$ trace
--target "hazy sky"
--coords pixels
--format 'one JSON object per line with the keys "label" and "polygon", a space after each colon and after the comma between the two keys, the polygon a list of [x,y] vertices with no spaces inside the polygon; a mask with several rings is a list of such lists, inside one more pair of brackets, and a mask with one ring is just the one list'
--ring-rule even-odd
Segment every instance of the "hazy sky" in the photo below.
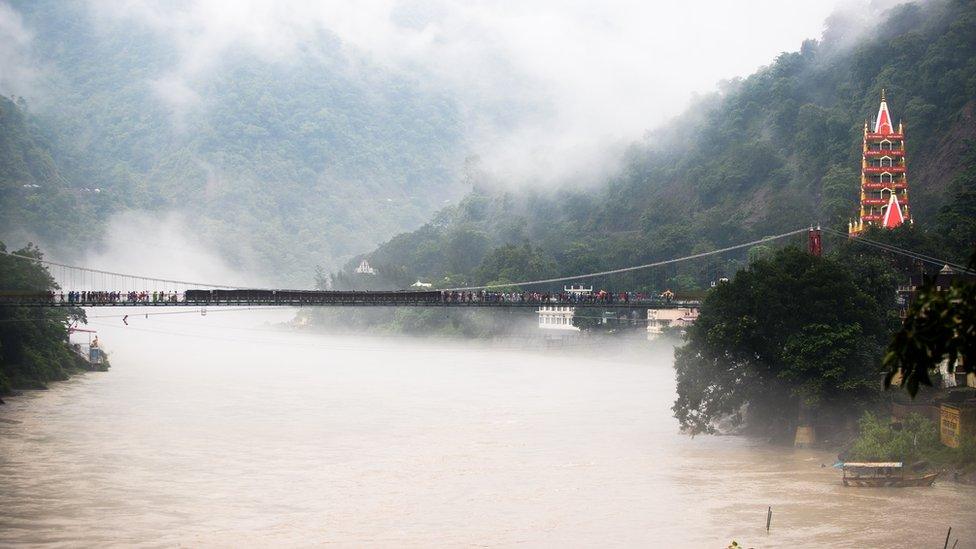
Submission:
{"label": "hazy sky", "polygon": [[[90,5],[100,21],[140,25],[172,40],[180,59],[165,71],[151,77],[159,98],[177,110],[196,104],[197,92],[193,87],[230,52],[248,52],[273,62],[293,62],[296,53],[332,36],[338,37],[346,55],[408,74],[418,82],[449,92],[460,104],[472,152],[480,154],[491,170],[523,180],[602,172],[609,151],[637,138],[682,110],[695,92],[711,92],[718,80],[747,75],[782,52],[798,49],[803,39],[820,37],[824,20],[840,0],[790,2],[779,0],[673,2],[624,1],[576,2],[563,0],[530,2],[370,0],[345,3],[316,1],[238,0],[159,1],[155,0],[91,0]],[[0,1],[0,39],[0,84],[28,75],[20,52],[32,38],[12,10]]]}

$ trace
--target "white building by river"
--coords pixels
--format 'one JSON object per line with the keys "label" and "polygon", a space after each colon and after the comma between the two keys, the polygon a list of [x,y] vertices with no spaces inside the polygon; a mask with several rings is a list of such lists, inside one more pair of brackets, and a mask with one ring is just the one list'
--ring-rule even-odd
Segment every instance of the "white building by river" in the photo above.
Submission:
{"label": "white building by river", "polygon": [[575,308],[567,306],[540,306],[537,312],[538,316],[539,328],[549,330],[555,330],[579,332],[579,328],[573,325],[573,319],[575,315]]}
{"label": "white building by river", "polygon": [[[575,307],[565,306],[542,306],[537,310],[539,326],[541,329],[552,330],[558,330],[566,332],[580,332],[579,328],[573,325],[573,319],[575,315]],[[572,295],[581,296],[591,294],[593,290],[592,286],[587,287],[580,284],[578,285],[564,286],[564,292]]]}

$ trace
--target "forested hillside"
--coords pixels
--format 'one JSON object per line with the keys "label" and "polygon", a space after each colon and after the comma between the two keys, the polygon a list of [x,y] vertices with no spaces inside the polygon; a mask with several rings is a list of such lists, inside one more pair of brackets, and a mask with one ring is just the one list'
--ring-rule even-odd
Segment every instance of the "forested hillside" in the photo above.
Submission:
{"label": "forested hillside", "polygon": [[[886,87],[892,114],[906,126],[910,185],[916,225],[956,235],[952,242],[927,243],[960,261],[967,257],[975,234],[965,212],[973,210],[976,160],[971,153],[976,132],[976,3],[959,0],[900,5],[885,13],[866,35],[852,36],[856,27],[838,15],[829,20],[822,40],[805,41],[799,51],[781,54],[774,62],[745,79],[724,83],[721,92],[702,98],[683,115],[630,149],[624,168],[609,178],[599,192],[493,193],[485,183],[458,205],[446,208],[420,230],[395,237],[367,257],[385,276],[384,285],[403,286],[423,276],[439,284],[502,282],[559,274],[564,275],[642,263],[711,249],[765,235],[776,234],[818,222],[846,231],[846,223],[856,212],[863,124],[877,112],[880,90]],[[715,260],[680,269],[660,269],[644,275],[613,279],[617,285],[654,288],[702,285],[742,265]],[[350,286],[364,282],[348,270],[337,278]]]}
{"label": "forested hillside", "polygon": [[[315,263],[328,264],[372,246],[391,234],[419,225],[446,202],[462,195],[459,165],[464,156],[456,108],[450,98],[409,77],[359,59],[328,36],[285,60],[270,60],[244,48],[235,49],[207,70],[187,73],[178,86],[166,79],[180,69],[172,38],[129,20],[99,17],[90,4],[30,0],[11,4],[32,36],[29,54],[39,72],[28,103],[3,102],[3,147],[0,151],[5,214],[0,232],[9,239],[39,238],[64,253],[67,244],[92,244],[102,237],[102,225],[109,213],[126,210],[179,211],[192,221],[202,243],[221,249],[231,262],[259,270],[295,284],[308,282]],[[33,183],[32,191],[7,192]],[[91,222],[80,229],[78,219]]]}
{"label": "forested hillside", "polygon": [[4,233],[19,227],[37,228],[41,234],[56,240],[61,235],[83,232],[86,221],[97,217],[98,210],[106,205],[97,196],[85,196],[86,191],[82,188],[75,188],[65,179],[51,154],[51,145],[24,110],[25,105],[22,99],[19,105],[10,99],[0,96],[0,224]]}

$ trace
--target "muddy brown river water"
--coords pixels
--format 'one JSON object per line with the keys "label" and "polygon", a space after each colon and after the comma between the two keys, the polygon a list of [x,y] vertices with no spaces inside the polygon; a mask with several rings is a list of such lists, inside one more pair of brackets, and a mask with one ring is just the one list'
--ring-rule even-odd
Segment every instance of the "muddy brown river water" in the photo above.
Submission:
{"label": "muddy brown river water", "polygon": [[[95,323],[114,363],[111,372],[88,374],[10,399],[0,409],[0,546],[333,546],[724,547],[734,538],[749,547],[941,547],[949,525],[960,549],[976,547],[976,488],[941,482],[930,488],[882,489],[843,488],[829,452],[774,447],[741,437],[680,436],[670,410],[674,390],[670,349],[662,343],[628,351],[608,347],[578,352],[523,352],[483,344],[274,333],[261,326],[286,317],[286,311],[163,317],[131,321],[129,329],[112,319]],[[770,533],[765,533],[766,506],[774,509]]]}

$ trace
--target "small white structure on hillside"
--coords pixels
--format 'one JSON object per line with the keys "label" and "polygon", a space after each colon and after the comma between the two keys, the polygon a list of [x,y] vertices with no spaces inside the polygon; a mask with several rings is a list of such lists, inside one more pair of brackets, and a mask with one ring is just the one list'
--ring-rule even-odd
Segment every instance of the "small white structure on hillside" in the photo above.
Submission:
{"label": "small white structure on hillside", "polygon": [[575,308],[566,306],[550,306],[542,305],[538,310],[539,328],[549,330],[555,330],[579,332],[579,328],[573,325],[573,320],[575,313]]}
{"label": "small white structure on hillside", "polygon": [[411,285],[411,287],[418,288],[430,288],[432,287],[432,283],[425,283],[418,279],[416,282]]}
{"label": "small white structure on hillside", "polygon": [[697,319],[700,311],[696,308],[682,307],[670,309],[648,309],[647,314],[647,336],[649,340],[654,339],[669,329],[683,330],[692,325]]}
{"label": "small white structure on hillside", "polygon": [[363,259],[360,264],[354,271],[358,274],[363,274],[374,275],[376,274],[376,270],[370,266],[367,260]]}

